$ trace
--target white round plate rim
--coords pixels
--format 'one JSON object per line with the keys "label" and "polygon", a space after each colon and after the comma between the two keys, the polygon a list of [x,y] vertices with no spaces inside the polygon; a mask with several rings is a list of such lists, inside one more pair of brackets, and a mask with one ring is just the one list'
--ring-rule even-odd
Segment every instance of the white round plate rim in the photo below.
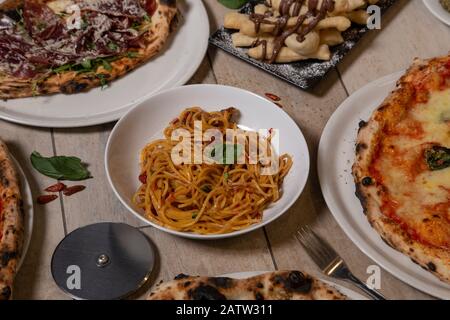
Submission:
{"label": "white round plate rim", "polygon": [[[414,263],[404,255],[385,244],[364,217],[364,225],[354,220],[348,218],[339,204],[347,200],[339,198],[338,191],[331,187],[333,178],[341,173],[330,172],[330,168],[328,160],[331,154],[330,147],[331,137],[339,136],[340,132],[335,131],[340,126],[346,127],[351,119],[345,118],[346,123],[342,123],[342,115],[346,115],[360,105],[357,101],[370,101],[369,95],[376,90],[382,90],[384,95],[379,97],[381,101],[393,90],[398,79],[406,71],[401,71],[383,77],[364,86],[351,95],[339,106],[330,118],[322,134],[319,145],[318,158],[318,174],[320,184],[325,201],[332,214],[340,226],[351,240],[359,249],[383,268],[402,281],[430,295],[444,299],[450,299],[450,287]],[[353,194],[359,205],[351,213],[363,215],[362,206]],[[340,187],[349,191],[351,187],[354,195],[354,183],[345,184],[341,183]],[[391,262],[382,252],[390,251],[397,257]],[[345,169],[341,167],[340,171],[346,170],[346,175],[351,176],[351,161]],[[356,139],[358,121],[348,127],[355,129],[355,134],[351,143]],[[377,238],[377,244],[367,238],[369,233]],[[366,237],[362,236],[352,225],[356,225],[361,231],[365,231]],[[362,109],[368,113],[370,102]],[[404,258],[408,261],[404,267],[400,265]],[[369,116],[379,104],[377,102],[370,111]],[[354,146],[351,152],[354,156]],[[343,152],[342,149],[335,152]],[[345,140],[346,136],[341,138]]]}
{"label": "white round plate rim", "polygon": [[23,203],[24,213],[24,238],[22,252],[18,265],[17,270],[21,270],[20,269],[23,263],[31,242],[32,233],[33,229],[34,217],[34,207],[32,194],[30,185],[22,168],[17,160],[10,153],[10,156],[15,166],[20,180],[20,184]]}
{"label": "white round plate rim", "polygon": [[424,4],[431,13],[442,22],[450,26],[450,12],[447,12],[441,5],[438,1],[439,0],[423,0]]}
{"label": "white round plate rim", "polygon": [[[336,283],[326,280],[319,278],[317,278],[321,281],[335,288],[348,297],[352,300],[369,300],[368,298],[357,292],[353,290]],[[221,275],[221,277],[226,277],[234,279],[243,279],[252,277],[267,273],[275,272],[277,271],[245,271],[243,272],[238,272]]]}
{"label": "white round plate rim", "polygon": [[[205,7],[202,1],[192,0],[186,0],[193,11],[199,18],[189,22],[191,24],[188,28],[193,28],[200,25],[202,29],[190,33],[195,44],[191,45],[192,50],[190,52],[191,56],[187,64],[182,64],[185,69],[181,76],[174,74],[172,78],[161,81],[163,85],[137,98],[130,97],[128,102],[111,111],[107,111],[103,110],[95,115],[81,115],[56,118],[52,118],[50,114],[38,115],[21,114],[16,111],[13,106],[5,107],[0,107],[0,119],[19,124],[40,127],[65,128],[70,128],[85,127],[107,123],[115,121],[119,119],[134,106],[146,100],[154,94],[164,90],[180,86],[186,83],[195,73],[201,64],[208,48],[209,30],[209,18]],[[86,94],[90,94],[93,90],[100,90],[97,88],[85,93],[66,95],[64,99],[77,99],[77,95]],[[148,64],[157,62],[152,59],[145,65],[141,66],[132,72],[137,72],[146,68]],[[123,77],[113,82],[111,87],[106,90],[115,90],[114,87],[122,78],[126,78],[128,74]],[[180,68],[175,65],[171,65],[170,68]],[[12,99],[20,102],[21,99]],[[178,61],[183,62],[177,59],[174,64]],[[24,98],[28,100],[33,98]],[[165,53],[163,48],[162,54]],[[188,27],[186,25],[181,27]],[[63,94],[57,94],[56,96]]]}
{"label": "white round plate rim", "polygon": [[[254,93],[240,88],[222,85],[212,84],[195,84],[169,89],[161,92],[153,96],[146,101],[134,107],[126,114],[122,117],[113,129],[108,139],[105,151],[105,169],[108,181],[115,195],[126,208],[141,221],[169,234],[191,239],[204,240],[213,240],[233,237],[248,233],[263,227],[272,222],[281,216],[297,201],[306,185],[308,179],[310,167],[310,156],[306,140],[302,132],[298,126],[290,117],[287,113],[272,102]],[[302,161],[301,171],[298,175],[297,191],[290,201],[277,213],[267,220],[251,226],[245,229],[224,234],[206,235],[176,231],[162,226],[147,219],[127,202],[116,187],[111,174],[112,171],[109,164],[112,142],[116,137],[117,132],[120,128],[134,112],[148,104],[154,99],[164,96],[176,95],[185,90],[192,90],[198,89],[208,93],[212,90],[231,90],[238,94],[245,94],[266,104],[270,104],[283,118],[283,120],[290,124],[297,133],[299,148],[305,157]],[[225,107],[226,103],[220,102],[220,106]],[[179,114],[174,114],[173,118]],[[289,173],[285,180],[289,177]],[[189,104],[184,107],[189,107]]]}

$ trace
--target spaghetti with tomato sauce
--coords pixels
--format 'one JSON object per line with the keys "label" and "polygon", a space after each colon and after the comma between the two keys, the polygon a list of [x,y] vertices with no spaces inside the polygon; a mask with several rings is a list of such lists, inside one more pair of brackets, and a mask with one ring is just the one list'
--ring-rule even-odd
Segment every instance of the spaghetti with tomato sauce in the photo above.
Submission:
{"label": "spaghetti with tomato sauce", "polygon": [[[279,164],[279,170],[273,175],[260,174],[263,166],[260,162],[253,164],[249,163],[249,139],[247,135],[245,145],[232,145],[236,149],[240,149],[246,160],[244,164],[206,163],[195,164],[192,160],[188,163],[175,164],[170,153],[179,141],[172,141],[172,133],[178,129],[185,129],[194,137],[194,121],[202,122],[202,138],[207,129],[218,129],[223,136],[223,141],[226,141],[225,134],[227,129],[239,129],[231,117],[238,110],[231,108],[217,112],[206,112],[199,108],[190,108],[183,111],[180,116],[172,121],[164,131],[164,138],[150,143],[142,150],[140,158],[141,170],[139,177],[141,185],[133,197],[134,204],[145,212],[145,216],[153,222],[176,231],[189,232],[201,234],[222,234],[244,229],[262,220],[264,210],[282,196],[281,186],[292,165],[292,158],[286,154],[274,158]],[[272,150],[270,141],[272,133],[266,139],[270,150]],[[202,142],[204,147],[210,142]]]}

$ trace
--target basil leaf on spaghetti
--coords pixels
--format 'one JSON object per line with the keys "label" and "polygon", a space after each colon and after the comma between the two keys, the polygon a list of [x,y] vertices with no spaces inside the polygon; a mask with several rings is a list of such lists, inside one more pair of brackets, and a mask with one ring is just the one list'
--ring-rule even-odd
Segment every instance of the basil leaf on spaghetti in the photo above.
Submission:
{"label": "basil leaf on spaghetti", "polygon": [[210,153],[210,158],[218,163],[223,164],[235,164],[238,160],[242,154],[243,149],[241,145],[237,144],[216,144],[212,149]]}
{"label": "basil leaf on spaghetti", "polygon": [[[176,117],[177,121],[170,121],[164,131],[164,138],[151,141],[140,151],[140,172],[146,174],[145,184],[141,184],[133,196],[132,201],[136,208],[140,209],[147,219],[172,230],[202,234],[222,234],[244,229],[262,220],[262,213],[270,204],[279,200],[282,195],[281,189],[284,177],[288,174],[293,162],[290,155],[284,154],[276,159],[279,163],[278,171],[272,173],[262,174],[264,167],[262,163],[250,164],[245,156],[246,146],[250,146],[251,141],[248,134],[242,135],[246,138],[236,144],[226,141],[228,130],[240,130],[232,117],[239,111],[232,107],[218,111],[207,112],[198,107],[193,107],[184,110]],[[174,130],[185,130],[186,136],[190,136],[190,149],[197,142],[195,135],[205,137],[207,132],[214,129],[214,136],[219,138],[212,143],[205,138],[202,154],[206,156],[201,162],[191,161],[187,157],[181,161],[173,157],[174,147],[178,147],[171,138]],[[228,164],[229,160],[235,160],[239,157],[243,158],[243,162]],[[202,125],[198,127],[194,121],[201,121]]]}

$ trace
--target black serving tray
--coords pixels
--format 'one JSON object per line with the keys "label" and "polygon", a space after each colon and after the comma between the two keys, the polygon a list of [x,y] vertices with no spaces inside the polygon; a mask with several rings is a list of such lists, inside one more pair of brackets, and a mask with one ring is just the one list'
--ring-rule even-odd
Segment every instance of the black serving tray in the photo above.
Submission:
{"label": "black serving tray", "polygon": [[[344,43],[330,48],[332,55],[330,61],[308,60],[285,64],[269,64],[249,57],[244,48],[235,48],[232,43],[231,35],[235,30],[226,29],[222,27],[213,34],[209,40],[210,43],[237,57],[278,77],[303,89],[310,89],[321,79],[325,76],[327,72],[336,66],[343,58],[356,44],[369,29],[365,26],[353,24],[348,30],[342,33],[344,39]],[[264,2],[259,0],[252,0],[243,7],[239,12],[248,14],[252,12],[255,5]],[[380,0],[377,4],[381,9],[382,15],[390,7],[394,4],[396,0]]]}

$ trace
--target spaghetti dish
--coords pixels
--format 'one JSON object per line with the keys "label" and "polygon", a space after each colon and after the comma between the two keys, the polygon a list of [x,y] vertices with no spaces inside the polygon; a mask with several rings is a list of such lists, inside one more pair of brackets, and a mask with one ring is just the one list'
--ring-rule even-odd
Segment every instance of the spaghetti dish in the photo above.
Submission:
{"label": "spaghetti dish", "polygon": [[[252,164],[249,160],[250,147],[250,131],[239,130],[236,123],[232,118],[238,110],[231,108],[216,112],[207,112],[197,107],[185,109],[179,117],[172,121],[164,131],[164,138],[150,143],[142,149],[140,158],[141,172],[139,179],[142,184],[134,195],[133,203],[144,211],[147,218],[160,225],[178,231],[202,234],[222,234],[244,229],[262,220],[263,211],[272,203],[281,198],[281,184],[293,164],[291,156],[286,154],[273,158],[277,161],[278,169],[275,174],[265,175],[261,173],[264,166],[260,161]],[[238,130],[245,133],[245,144],[220,144],[216,141],[215,145],[224,146],[222,150],[212,149],[211,156],[227,151],[229,145],[233,147],[233,160],[238,154],[247,160],[242,163],[235,161],[230,162],[198,163],[194,161],[186,161],[178,164],[173,161],[173,150],[180,141],[172,140],[174,130],[181,129],[187,131],[193,142],[198,122],[201,124],[202,134],[211,128],[220,133],[225,142],[227,129]],[[272,150],[272,132],[265,139],[271,156],[276,154]],[[202,147],[214,146],[214,137],[209,141],[201,141]]]}

